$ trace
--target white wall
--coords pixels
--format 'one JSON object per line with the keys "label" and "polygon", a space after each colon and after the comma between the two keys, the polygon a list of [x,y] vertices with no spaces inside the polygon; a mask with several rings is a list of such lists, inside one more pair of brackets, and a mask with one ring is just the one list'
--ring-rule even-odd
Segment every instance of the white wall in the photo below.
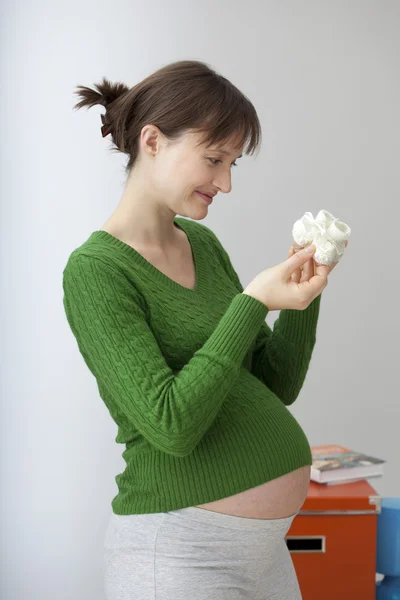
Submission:
{"label": "white wall", "polygon": [[332,274],[322,302],[317,345],[306,383],[292,410],[314,444],[339,443],[388,459],[385,476],[374,485],[382,495],[400,495],[399,295],[398,236],[399,203],[400,5],[396,0],[221,1],[104,1],[36,2],[4,0],[1,23],[1,222],[2,460],[2,552],[1,597],[8,600],[97,600],[102,597],[102,541],[116,489],[114,477],[123,469],[122,448],[115,443],[116,429],[99,397],[96,384],[78,352],[63,311],[61,276],[69,253],[107,220],[122,195],[124,156],[109,152],[110,142],[100,135],[102,107],[73,112],[75,85],[92,85],[104,76],[132,85],[165,63],[185,58],[205,60],[240,87],[257,107],[264,131],[263,149],[258,157],[244,157],[234,172],[232,194],[219,196],[204,222],[215,231],[228,250],[245,285],[260,271],[285,259],[291,242],[291,224],[306,212],[324,208],[351,225],[353,231],[345,258]]}

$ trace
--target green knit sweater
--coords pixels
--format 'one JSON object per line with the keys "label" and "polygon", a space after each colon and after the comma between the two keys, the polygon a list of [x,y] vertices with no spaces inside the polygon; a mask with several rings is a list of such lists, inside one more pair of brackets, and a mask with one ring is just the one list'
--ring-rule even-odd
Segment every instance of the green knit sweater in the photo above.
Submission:
{"label": "green knit sweater", "polygon": [[269,309],[261,302],[246,294],[225,250],[212,230],[197,221],[176,217],[175,224],[187,234],[195,262],[196,284],[194,289],[185,288],[161,272],[133,248],[105,231],[94,231],[86,241],[72,252],[63,271],[64,306],[68,322],[84,360],[97,382],[99,393],[118,429],[116,442],[126,445],[122,455],[126,464],[122,473],[116,476],[118,491],[111,504],[115,514],[162,512],[218,500],[259,485],[305,465],[311,465],[311,451],[306,436],[287,406],[295,401],[304,383],[314,348],[321,295],[304,310],[282,310],[272,329],[265,322]]}

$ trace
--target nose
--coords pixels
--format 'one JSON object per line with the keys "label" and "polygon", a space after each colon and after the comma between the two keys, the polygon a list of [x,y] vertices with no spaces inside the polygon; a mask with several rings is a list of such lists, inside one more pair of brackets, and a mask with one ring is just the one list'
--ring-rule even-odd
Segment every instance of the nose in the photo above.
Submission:
{"label": "nose", "polygon": [[226,172],[226,171],[222,172],[222,170],[215,178],[213,183],[220,191],[224,193],[228,193],[230,192],[232,188],[231,179],[231,171]]}

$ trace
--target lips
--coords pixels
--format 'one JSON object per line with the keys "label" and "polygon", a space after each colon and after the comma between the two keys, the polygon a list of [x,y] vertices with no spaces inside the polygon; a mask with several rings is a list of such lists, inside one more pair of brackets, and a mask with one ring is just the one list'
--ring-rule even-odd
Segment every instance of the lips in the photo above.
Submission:
{"label": "lips", "polygon": [[196,191],[200,196],[202,198],[208,203],[210,204],[213,200],[213,197],[207,194],[200,192],[201,191]]}

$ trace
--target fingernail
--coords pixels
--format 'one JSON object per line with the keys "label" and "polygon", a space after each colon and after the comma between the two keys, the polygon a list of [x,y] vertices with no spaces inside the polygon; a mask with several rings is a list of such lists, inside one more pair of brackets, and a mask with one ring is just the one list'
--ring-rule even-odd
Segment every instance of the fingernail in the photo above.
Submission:
{"label": "fingernail", "polygon": [[311,245],[305,248],[305,251],[310,254],[314,252],[316,248],[314,244]]}

